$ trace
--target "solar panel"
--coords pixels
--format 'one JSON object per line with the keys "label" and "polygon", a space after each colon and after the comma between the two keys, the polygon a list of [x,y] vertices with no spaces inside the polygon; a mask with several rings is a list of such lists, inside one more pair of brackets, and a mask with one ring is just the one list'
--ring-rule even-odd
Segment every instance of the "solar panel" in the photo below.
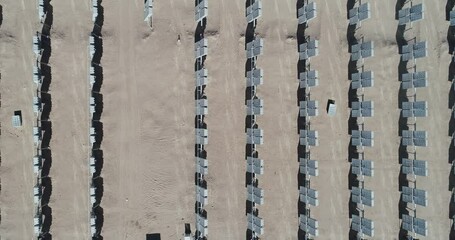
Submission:
{"label": "solar panel", "polygon": [[90,157],[89,160],[89,164],[90,174],[94,174],[96,171],[95,159],[94,157]]}
{"label": "solar panel", "polygon": [[208,160],[200,157],[196,157],[196,172],[203,175],[207,175],[208,173]]}
{"label": "solar panel", "polygon": [[425,147],[428,145],[427,136],[427,132],[425,131],[417,131],[403,130],[402,133],[402,145],[405,146],[418,146]]}
{"label": "solar panel", "polygon": [[196,186],[196,201],[202,205],[200,206],[204,206],[208,204],[208,190],[200,186]]}
{"label": "solar panel", "polygon": [[196,22],[200,22],[201,21],[205,18],[207,17],[208,13],[208,1],[206,0],[199,0],[199,2],[195,8],[195,18]]}
{"label": "solar panel", "polygon": [[311,2],[309,3],[305,3],[302,7],[298,9],[298,16],[299,24],[307,23],[311,20],[315,18],[317,15],[316,7],[316,3],[315,2]]}
{"label": "solar panel", "polygon": [[247,7],[246,12],[246,14],[247,22],[250,23],[262,16],[262,1],[260,0],[254,0],[254,1],[251,5]]}
{"label": "solar panel", "polygon": [[[33,136],[35,145],[39,145],[40,142],[42,137],[41,134],[41,128],[39,127],[33,127]],[[14,118],[13,121],[13,127],[15,123],[14,122]],[[16,114],[15,116],[17,116]]]}
{"label": "solar panel", "polygon": [[255,187],[251,185],[248,185],[247,188],[247,199],[251,202],[261,205],[264,203],[264,190],[260,188]]}
{"label": "solar panel", "polygon": [[413,59],[422,58],[427,56],[427,42],[425,41],[421,41],[423,42],[419,42],[412,44],[413,43],[406,45],[402,46],[402,50],[401,57],[402,61],[408,61]]}
{"label": "solar panel", "polygon": [[415,5],[411,6],[413,7],[401,9],[398,14],[399,20],[398,18],[399,22],[398,25],[405,25],[412,22],[424,19],[424,5],[422,4],[419,4]]}
{"label": "solar panel", "polygon": [[208,53],[208,40],[205,38],[202,39],[195,43],[195,58],[200,58],[206,56]]}
{"label": "solar panel", "polygon": [[262,99],[254,99],[250,100],[247,100],[247,115],[262,115],[263,113],[263,106],[264,104]]}
{"label": "solar panel", "polygon": [[311,71],[306,71],[302,72],[299,74],[300,88],[308,88],[318,86],[318,71],[316,70],[309,70]]}
{"label": "solar panel", "polygon": [[95,22],[98,16],[98,0],[92,0],[92,21]]}
{"label": "solar panel", "polygon": [[427,236],[428,234],[428,229],[426,220],[410,216],[406,214],[403,214],[402,217],[402,227],[403,229],[423,236]]}
{"label": "solar panel", "polygon": [[402,198],[404,202],[411,203],[423,206],[427,206],[428,205],[427,192],[424,190],[403,186],[402,189]]}
{"label": "solar panel", "polygon": [[38,16],[40,21],[42,21],[43,17],[44,18],[45,15],[44,6],[45,8],[44,4],[44,0],[38,0]]}
{"label": "solar panel", "polygon": [[262,159],[260,159],[252,157],[247,157],[247,172],[262,175],[264,172],[263,166],[264,164]]}
{"label": "solar panel", "polygon": [[318,161],[316,160],[310,160],[306,158],[300,158],[299,161],[300,162],[299,165],[300,173],[303,174],[313,176],[318,176],[319,171],[318,170]]}
{"label": "solar panel", "polygon": [[351,88],[354,89],[365,88],[374,86],[374,79],[366,79],[362,80],[353,80],[351,83]]}
{"label": "solar panel", "polygon": [[252,214],[248,213],[247,215],[248,225],[248,229],[249,229],[253,232],[259,235],[262,235],[264,232],[264,220],[261,218]]}
{"label": "solar panel", "polygon": [[151,17],[152,19],[153,11],[153,0],[145,0],[144,3],[144,21],[150,21]]}
{"label": "solar panel", "polygon": [[374,56],[374,44],[371,40],[370,42],[365,42],[352,45],[351,50],[351,60],[353,61],[357,61],[361,59],[370,57]]}
{"label": "solar panel", "polygon": [[256,128],[252,129],[253,128],[247,128],[247,143],[250,144],[263,144],[263,130],[261,129]]}
{"label": "solar panel", "polygon": [[304,203],[309,204],[313,206],[317,206],[319,205],[318,198],[318,191],[317,191],[313,189],[301,186],[299,191],[300,193],[300,201]]}
{"label": "solar panel", "polygon": [[310,40],[307,42],[303,43],[299,45],[299,60],[307,60],[311,57],[317,56],[319,54],[318,45],[318,40]]}
{"label": "solar panel", "polygon": [[370,147],[374,146],[374,132],[370,131],[365,131],[353,130],[351,134],[351,142],[353,146],[357,146],[361,147],[366,146]]}
{"label": "solar panel", "polygon": [[427,161],[421,160],[413,160],[405,158],[403,158],[402,161],[402,170],[404,174],[411,174],[419,176],[428,176],[428,170]]}
{"label": "solar panel", "polygon": [[37,36],[33,36],[33,50],[36,56],[40,55],[41,53],[41,43],[40,39],[38,35],[38,34],[37,32]]}
{"label": "solar panel", "polygon": [[208,144],[208,131],[207,129],[197,128],[196,129],[196,144],[199,144],[204,145]]}
{"label": "solar panel", "polygon": [[207,218],[203,216],[200,214],[196,214],[196,222],[197,222],[196,226],[196,230],[200,235],[205,236],[208,234],[208,222]]}
{"label": "solar panel", "polygon": [[246,56],[247,58],[251,58],[256,57],[263,54],[263,39],[259,37],[255,37],[255,39],[247,43],[246,48]]}
{"label": "solar panel", "polygon": [[455,10],[451,10],[453,11],[450,11],[450,14],[449,18],[450,22],[450,26],[455,26]]}
{"label": "solar panel", "polygon": [[42,223],[41,215],[39,215],[37,214],[34,218],[34,229],[35,235],[39,235],[41,232],[41,221]]}
{"label": "solar panel", "polygon": [[207,69],[203,68],[201,69],[196,71],[196,87],[206,86],[205,85],[207,84],[208,80],[208,73]]}
{"label": "solar panel", "polygon": [[365,3],[360,5],[358,6],[360,7],[355,7],[349,10],[348,16],[349,18],[349,25],[354,25],[358,24],[362,21],[367,19],[371,17],[370,3]]}
{"label": "solar panel", "polygon": [[300,214],[299,219],[299,226],[302,231],[316,237],[316,236],[320,235],[318,233],[318,221],[315,219],[309,217],[309,216],[302,214]]}
{"label": "solar panel", "polygon": [[361,217],[357,215],[352,215],[351,227],[352,229],[360,234],[364,234],[371,237],[374,237],[374,223],[373,221],[366,218]]}
{"label": "solar panel", "polygon": [[306,117],[313,116],[317,116],[318,114],[318,101],[308,100],[310,101],[300,101],[300,116]]}
{"label": "solar panel", "polygon": [[33,81],[37,86],[38,88],[39,86],[42,82],[41,73],[40,68],[37,66],[33,66]]}
{"label": "solar panel", "polygon": [[196,115],[204,115],[208,114],[208,100],[206,99],[199,99],[195,101],[196,107]]}
{"label": "solar panel", "polygon": [[300,145],[309,146],[317,146],[319,145],[318,138],[318,132],[313,130],[300,130]]}
{"label": "solar panel", "polygon": [[247,72],[247,86],[249,87],[253,86],[262,85],[263,83],[263,70],[261,69],[257,69],[255,68],[250,71]]}
{"label": "solar panel", "polygon": [[364,101],[360,102],[352,102],[351,115],[353,117],[370,117],[374,116],[374,102],[370,101]]}
{"label": "solar panel", "polygon": [[35,114],[39,114],[42,110],[42,107],[41,98],[37,97],[33,97],[33,110]]}
{"label": "solar panel", "polygon": [[38,174],[41,169],[41,156],[34,156],[33,159],[33,163],[34,173],[37,174]]}
{"label": "solar panel", "polygon": [[373,191],[362,188],[352,187],[351,194],[351,198],[354,203],[356,203],[366,205],[372,207],[374,206],[374,193]]}
{"label": "solar panel", "polygon": [[403,102],[402,105],[402,115],[407,118],[410,117],[427,117],[428,113],[427,105],[427,101],[417,101],[413,102]]}
{"label": "solar panel", "polygon": [[367,176],[371,177],[374,176],[374,162],[370,160],[357,159],[353,159],[351,164],[352,172],[357,175],[360,176]]}
{"label": "solar panel", "polygon": [[402,81],[401,85],[403,89],[407,89],[416,88],[426,87],[428,84],[427,80],[428,76],[427,72],[426,71],[422,71],[420,72],[408,73],[402,74]]}

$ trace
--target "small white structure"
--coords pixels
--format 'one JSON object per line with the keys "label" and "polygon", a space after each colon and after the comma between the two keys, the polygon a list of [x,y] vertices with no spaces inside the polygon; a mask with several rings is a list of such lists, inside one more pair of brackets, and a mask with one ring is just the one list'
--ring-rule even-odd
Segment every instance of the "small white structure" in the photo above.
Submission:
{"label": "small white structure", "polygon": [[330,116],[334,116],[336,113],[336,108],[337,110],[336,106],[335,101],[331,100],[329,100],[328,109],[328,115]]}
{"label": "small white structure", "polygon": [[12,126],[17,128],[22,126],[22,121],[20,120],[22,120],[20,115],[13,115],[12,118]]}

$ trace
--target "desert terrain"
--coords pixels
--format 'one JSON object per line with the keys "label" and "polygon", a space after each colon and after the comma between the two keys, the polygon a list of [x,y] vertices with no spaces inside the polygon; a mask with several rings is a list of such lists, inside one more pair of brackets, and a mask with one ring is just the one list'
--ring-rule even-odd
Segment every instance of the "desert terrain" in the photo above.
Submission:
{"label": "desert terrain", "polygon": [[[52,160],[46,180],[51,190],[47,207],[51,217],[47,219],[48,239],[90,239],[90,214],[89,187],[91,180],[88,163],[91,150],[89,139],[90,116],[89,109],[90,88],[88,80],[90,62],[88,48],[90,33],[97,28],[102,38],[102,55],[98,62],[102,68],[102,83],[98,95],[102,101],[102,142],[103,159],[97,180],[102,190],[98,197],[97,210],[102,215],[99,235],[104,239],[145,239],[147,234],[159,233],[162,239],[182,239],[185,222],[195,229],[195,77],[194,41],[197,24],[194,19],[194,0],[155,0],[151,28],[143,19],[144,0],[101,0],[103,24],[97,27],[92,21],[91,1],[55,1],[50,1],[53,19],[50,34],[52,48],[48,63],[52,77],[47,93],[53,101],[49,117],[52,129],[49,145],[52,152]],[[247,26],[244,0],[209,0],[209,11],[205,33],[209,48],[204,67],[208,70],[208,83],[205,90],[210,110],[205,118],[210,140],[205,148],[209,165],[206,178],[208,189],[208,239],[223,240],[245,239],[247,227],[245,173],[245,87],[245,38]],[[258,87],[258,95],[265,101],[264,114],[257,118],[258,126],[264,130],[264,144],[257,147],[260,158],[264,160],[264,174],[258,177],[260,186],[265,191],[264,204],[259,206],[259,217],[264,219],[265,227],[261,240],[299,239],[299,176],[298,35],[297,4],[295,0],[262,0],[263,14],[257,21],[256,34],[264,39],[264,52],[258,59],[257,66],[264,70],[264,84]],[[32,109],[36,88],[32,80],[36,58],[32,49],[32,37],[43,28],[38,18],[37,2],[29,0],[0,0],[0,92],[1,96],[0,175],[0,237],[7,240],[34,239],[33,220],[35,213],[33,190],[37,177],[33,172],[32,158],[37,154],[31,133],[37,121]],[[317,16],[305,30],[305,35],[319,41],[319,55],[311,58],[311,68],[319,71],[319,86],[311,88],[311,99],[319,102],[319,116],[311,117],[311,128],[319,132],[319,146],[310,148],[312,158],[319,161],[319,176],[311,178],[311,187],[319,192],[319,206],[311,207],[311,216],[319,222],[319,239],[353,239],[350,231],[349,92],[349,51],[347,9],[354,2],[346,0],[314,0],[317,5]],[[364,70],[375,71],[375,86],[365,89],[365,99],[375,101],[375,117],[365,118],[365,129],[375,132],[375,146],[365,150],[365,158],[375,162],[375,176],[365,180],[365,187],[375,192],[375,206],[365,208],[365,217],[375,222],[375,239],[400,239],[403,235],[400,224],[400,105],[400,58],[397,40],[398,22],[395,18],[398,3],[394,0],[371,1],[371,18],[364,21],[355,34],[356,38],[375,42],[375,56],[365,60]],[[425,17],[404,32],[404,40],[428,41],[428,57],[417,60],[417,71],[428,71],[428,87],[417,89],[417,99],[428,101],[428,117],[416,119],[417,128],[428,132],[428,146],[417,150],[417,159],[428,160],[428,177],[417,177],[417,187],[428,192],[428,207],[417,206],[417,216],[428,221],[428,236],[420,239],[455,239],[451,217],[453,213],[452,199],[453,175],[451,171],[453,122],[451,118],[454,92],[450,79],[453,73],[448,37],[449,23],[446,19],[446,0],[414,1],[425,4]],[[16,110],[22,111],[22,128],[13,128],[10,118]],[[330,117],[325,109],[328,99],[334,99],[337,105],[337,114]]]}

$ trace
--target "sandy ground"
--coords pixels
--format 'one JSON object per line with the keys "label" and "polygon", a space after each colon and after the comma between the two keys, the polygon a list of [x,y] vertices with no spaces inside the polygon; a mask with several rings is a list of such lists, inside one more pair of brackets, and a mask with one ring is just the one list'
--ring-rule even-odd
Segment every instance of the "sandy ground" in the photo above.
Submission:
{"label": "sandy ground", "polygon": [[[103,235],[105,239],[143,239],[147,233],[160,233],[163,239],[179,239],[184,231],[184,223],[190,223],[194,231],[194,75],[193,36],[196,25],[194,21],[194,1],[155,1],[153,31],[142,20],[142,1],[104,1],[103,52],[101,62],[104,73],[102,89],[104,107],[101,119],[104,127],[103,149],[104,161],[102,172],[104,191],[101,203],[104,213]],[[209,134],[208,156],[209,164],[208,186],[209,192],[208,218],[210,239],[243,239],[246,231],[245,200],[245,72],[244,34],[246,27],[243,1],[211,0],[206,35],[209,40],[209,54],[205,63],[210,75],[206,91],[209,101],[209,114],[206,118]],[[53,134],[52,139],[53,161],[51,172],[53,187],[50,205],[53,212],[52,235],[57,239],[86,239],[88,235],[88,144],[87,39],[92,27],[89,1],[83,3],[53,1],[54,20],[51,63],[53,76],[51,85]],[[264,54],[259,57],[258,67],[264,69],[264,85],[260,86],[258,94],[265,101],[265,114],[257,119],[265,134],[264,145],[259,146],[259,155],[265,162],[265,174],[259,177],[259,186],[265,189],[265,204],[259,207],[259,214],[265,221],[264,239],[297,239],[298,222],[297,99],[297,26],[295,0],[278,1],[263,0],[263,16],[259,21],[256,31],[264,40]],[[320,116],[312,118],[312,129],[319,130],[320,146],[312,149],[312,158],[319,160],[320,174],[311,180],[311,186],[319,191],[320,206],[311,208],[311,216],[319,220],[319,239],[349,239],[349,226],[348,95],[348,52],[346,10],[346,0],[330,2],[318,0],[318,17],[309,24],[306,34],[319,40],[320,54],[311,61],[311,68],[319,70],[321,84],[312,90],[312,99],[320,101]],[[32,235],[33,200],[32,195],[33,178],[31,159],[33,152],[31,133],[33,84],[31,80],[33,61],[31,39],[38,26],[34,3],[23,1],[2,1],[4,19],[0,29],[0,58],[2,106],[1,164],[0,173],[2,186],[0,198],[1,215],[0,234],[3,239],[30,239]],[[395,1],[371,2],[372,18],[364,22],[355,36],[375,41],[375,57],[365,61],[365,69],[375,71],[375,87],[365,91],[365,98],[375,101],[375,117],[366,119],[365,128],[375,132],[375,147],[366,150],[365,157],[375,161],[375,177],[366,180],[365,187],[375,191],[375,207],[366,209],[365,216],[375,221],[375,239],[398,239],[400,228],[398,201],[400,197],[398,178],[400,168],[398,156],[399,141],[398,70],[399,57],[396,39]],[[429,147],[416,150],[418,158],[429,161],[429,177],[417,179],[417,186],[429,192],[429,207],[418,207],[417,216],[429,220],[429,239],[448,239],[450,231],[448,178],[450,170],[448,160],[450,110],[447,103],[450,86],[447,77],[450,60],[446,38],[448,23],[444,20],[445,3],[441,0],[426,4],[426,19],[417,23],[405,35],[428,41],[429,57],[417,61],[417,69],[429,71],[429,88],[418,90],[418,99],[429,101],[429,117],[417,121],[418,129],[429,131]],[[12,111],[22,109],[24,120],[24,128],[12,129],[10,121]],[[338,115],[330,117],[324,112],[328,97],[337,101]]]}
{"label": "sandy ground", "polygon": [[52,45],[52,54],[50,58],[52,69],[52,82],[50,86],[52,97],[52,109],[51,116],[53,131],[51,146],[53,156],[51,172],[53,188],[50,205],[52,209],[53,222],[51,227],[53,238],[58,239],[86,239],[90,236],[88,220],[89,214],[88,186],[89,182],[88,160],[89,152],[88,134],[89,121],[87,100],[89,96],[87,85],[88,37],[92,29],[90,6],[88,2],[76,5],[77,1],[52,1],[54,22],[51,33]]}
{"label": "sandy ground", "polygon": [[[0,234],[2,239],[31,239],[33,235],[33,218],[34,214],[33,199],[33,186],[35,182],[33,171],[33,165],[32,158],[35,154],[32,135],[32,128],[36,120],[32,110],[32,98],[34,94],[32,76],[32,70],[34,54],[31,48],[34,29],[33,22],[21,20],[31,16],[35,16],[34,5],[24,4],[19,1],[2,1],[3,13],[3,20],[0,29],[0,42],[1,100],[1,168],[0,172],[1,180],[1,194],[0,198],[1,216]],[[22,110],[23,128],[14,129],[11,124],[11,117],[16,110]]]}

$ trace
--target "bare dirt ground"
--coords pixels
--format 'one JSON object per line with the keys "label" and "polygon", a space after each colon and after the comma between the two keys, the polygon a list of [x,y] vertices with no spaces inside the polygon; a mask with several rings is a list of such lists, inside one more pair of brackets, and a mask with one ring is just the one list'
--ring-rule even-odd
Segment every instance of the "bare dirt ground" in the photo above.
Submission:
{"label": "bare dirt ground", "polygon": [[87,100],[89,96],[87,81],[88,65],[88,37],[92,29],[91,14],[89,2],[81,4],[76,1],[51,1],[53,9],[53,26],[51,31],[52,47],[52,54],[50,58],[50,63],[52,67],[52,82],[50,86],[52,98],[52,110],[51,114],[52,128],[52,134],[51,147],[53,156],[52,161],[51,173],[53,188],[50,205],[53,219],[51,230],[55,239],[87,239],[90,235],[88,222],[90,213],[88,192],[89,180],[88,162],[89,150],[88,126],[89,128],[88,104]]}
{"label": "bare dirt ground", "polygon": [[[1,108],[1,168],[0,172],[1,180],[1,194],[0,198],[1,216],[0,234],[3,239],[30,239],[33,235],[33,218],[34,214],[33,199],[33,186],[35,181],[33,171],[32,157],[36,154],[33,146],[32,127],[36,120],[32,110],[32,97],[34,93],[32,89],[32,70],[34,53],[31,48],[32,44],[33,22],[22,20],[34,14],[34,6],[21,1],[2,1],[3,20],[0,27],[0,34]],[[13,128],[11,124],[11,117],[16,110],[22,110],[23,127],[18,129]]]}
{"label": "bare dirt ground", "polygon": [[[101,204],[104,214],[102,233],[105,239],[143,239],[147,233],[160,233],[163,239],[180,239],[184,230],[184,223],[191,223],[193,230],[195,221],[194,156],[194,33],[196,26],[194,19],[194,0],[155,1],[152,30],[143,21],[143,0],[129,1],[104,1],[103,50],[102,64],[104,75],[101,90],[104,106],[102,116],[104,162],[102,172],[104,190]],[[209,82],[205,91],[209,101],[209,113],[206,118],[209,134],[209,143],[206,148],[209,165],[207,180],[209,192],[208,218],[210,239],[243,239],[246,233],[245,142],[245,30],[244,1],[210,0],[206,34],[209,41],[209,54],[205,63],[209,73]],[[51,144],[53,156],[51,172],[53,187],[50,204],[53,214],[51,230],[54,239],[87,239],[89,234],[88,169],[88,127],[87,52],[88,36],[93,26],[89,1],[53,1],[54,23],[52,31],[52,119],[53,133]],[[258,58],[258,66],[264,70],[264,85],[260,86],[258,94],[265,102],[265,114],[257,118],[259,127],[265,130],[264,145],[258,147],[259,155],[265,162],[265,174],[259,177],[259,186],[265,189],[265,204],[259,207],[259,215],[265,222],[264,239],[297,239],[298,225],[298,191],[297,68],[298,59],[296,5],[294,0],[277,1],[263,0],[263,15],[255,32],[264,39],[264,54]],[[32,69],[34,58],[32,50],[32,36],[39,27],[34,1],[0,1],[3,8],[3,21],[0,27],[1,157],[0,234],[3,239],[30,239],[33,235],[33,185],[32,98],[33,94]],[[345,0],[328,1],[316,0],[319,16],[309,24],[306,34],[319,40],[320,55],[311,59],[311,68],[319,70],[320,85],[312,89],[311,98],[319,101],[320,115],[311,119],[312,129],[319,131],[319,146],[312,149],[312,158],[319,160],[320,176],[312,178],[311,186],[319,191],[319,206],[311,208],[311,215],[319,221],[319,239],[349,239],[349,173],[348,148],[350,137],[348,133],[348,68],[347,13]],[[375,117],[366,119],[365,128],[375,132],[375,147],[366,150],[365,157],[375,161],[375,177],[366,180],[365,187],[375,191],[375,207],[366,209],[365,216],[375,221],[375,239],[398,239],[400,230],[399,207],[399,144],[398,67],[400,58],[396,41],[395,0],[371,2],[372,18],[364,22],[355,35],[375,42],[375,57],[365,60],[365,69],[375,72],[375,87],[365,90],[365,99],[375,101]],[[417,91],[417,99],[429,101],[429,117],[417,121],[417,128],[429,133],[429,147],[417,149],[417,158],[429,161],[429,176],[417,178],[417,186],[429,192],[429,207],[418,207],[417,215],[429,221],[429,239],[448,239],[450,231],[449,207],[450,195],[449,186],[449,89],[448,72],[450,59],[446,37],[449,23],[445,21],[445,1],[426,2],[425,19],[413,25],[405,37],[417,36],[417,40],[427,40],[429,57],[417,60],[417,70],[429,72],[429,87]],[[21,109],[25,125],[19,129],[11,128],[12,111]],[[338,109],[337,116],[330,117],[324,112],[328,98],[336,100]]]}

